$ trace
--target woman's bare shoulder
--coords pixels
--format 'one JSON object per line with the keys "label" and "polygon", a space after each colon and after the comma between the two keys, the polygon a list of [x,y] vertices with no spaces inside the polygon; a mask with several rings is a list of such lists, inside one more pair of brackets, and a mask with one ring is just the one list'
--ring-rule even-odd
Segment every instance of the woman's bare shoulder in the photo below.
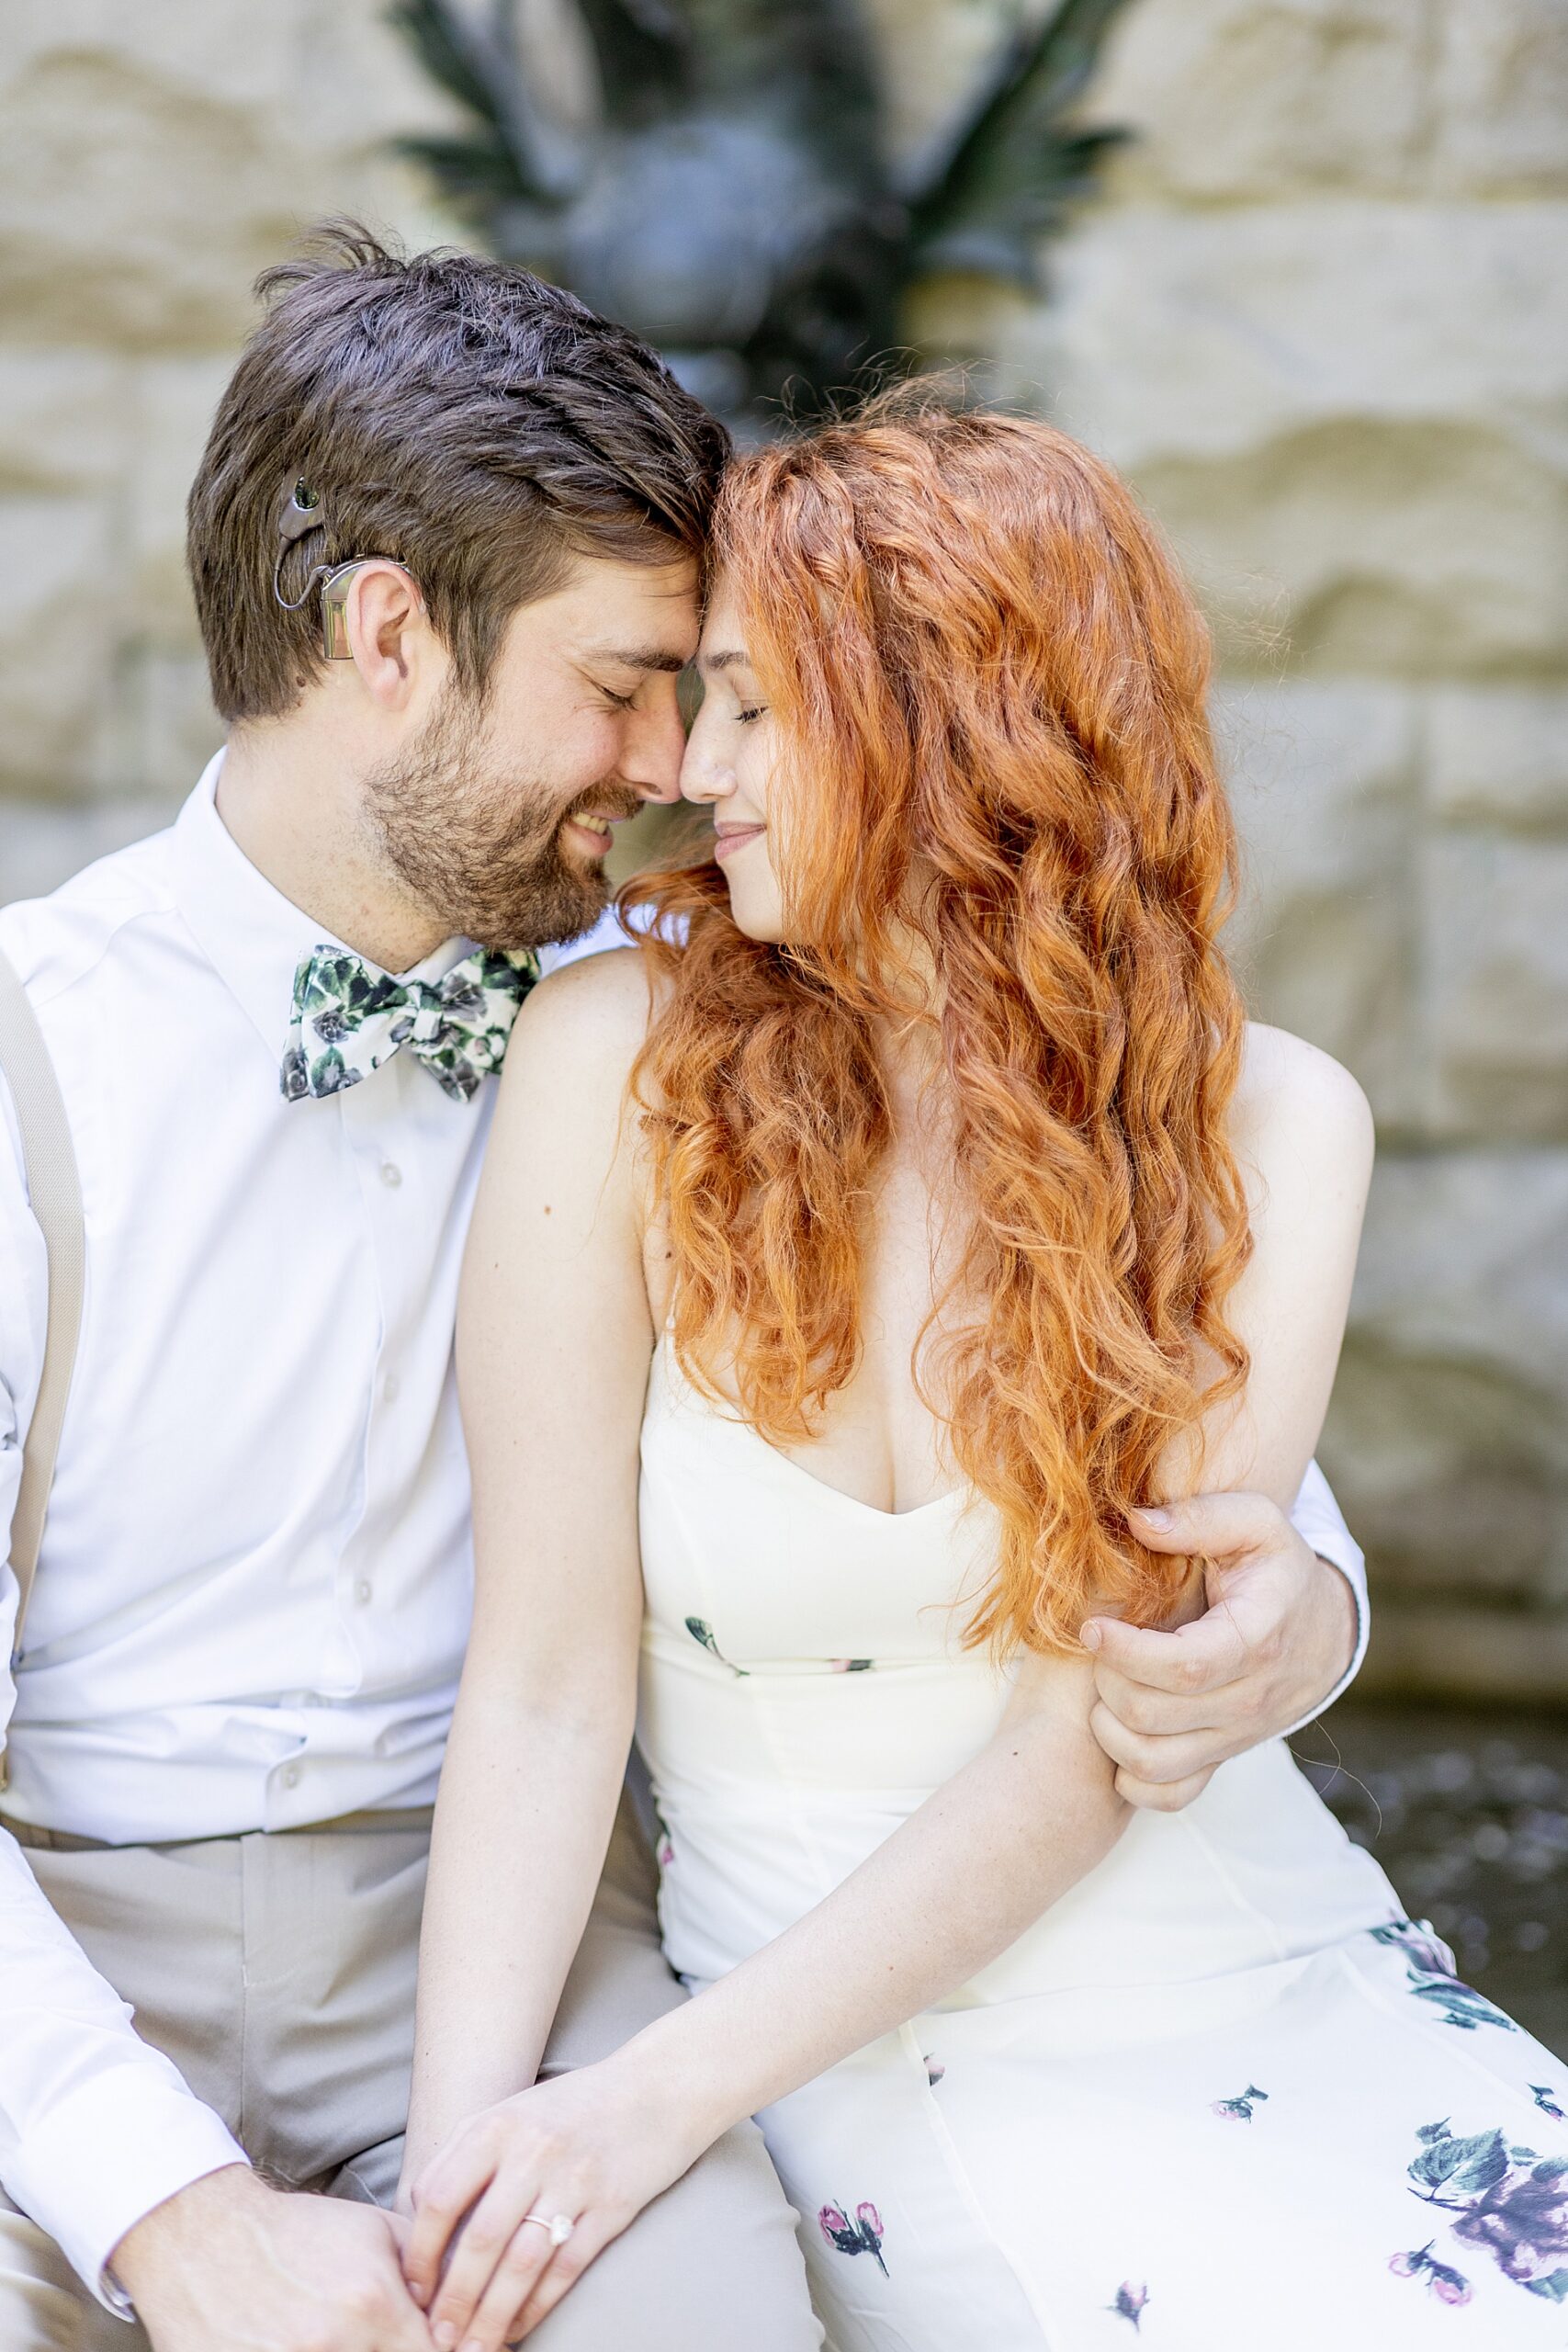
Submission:
{"label": "woman's bare shoulder", "polygon": [[556,969],[529,992],[519,1018],[532,1031],[584,1043],[595,1038],[604,1047],[623,1044],[635,1053],[646,1035],[653,1006],[651,963],[639,948],[630,944],[581,956]]}
{"label": "woman's bare shoulder", "polygon": [[1338,1178],[1364,1181],[1371,1164],[1374,1144],[1372,1115],[1364,1091],[1352,1074],[1328,1054],[1289,1032],[1252,1022],[1247,1027],[1243,1065],[1230,1114],[1231,1140],[1240,1158],[1268,1176],[1290,1163],[1303,1173],[1331,1170]]}
{"label": "woman's bare shoulder", "polygon": [[1243,1064],[1236,1099],[1245,1110],[1255,1113],[1272,1105],[1308,1111],[1354,1127],[1371,1122],[1371,1113],[1364,1091],[1350,1071],[1324,1050],[1289,1032],[1257,1021],[1246,1024]]}
{"label": "woman's bare shoulder", "polygon": [[617,1122],[631,1074],[660,999],[649,959],[635,946],[598,952],[559,967],[533,989],[522,1006],[509,1044],[496,1118],[502,1135],[522,1118],[556,1134],[600,1135],[608,1120]]}

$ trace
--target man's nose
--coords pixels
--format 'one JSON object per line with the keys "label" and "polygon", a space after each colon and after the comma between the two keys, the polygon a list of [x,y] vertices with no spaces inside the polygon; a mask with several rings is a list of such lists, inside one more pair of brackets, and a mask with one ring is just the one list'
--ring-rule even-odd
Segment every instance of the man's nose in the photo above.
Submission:
{"label": "man's nose", "polygon": [[685,729],[677,707],[647,717],[623,765],[622,775],[646,802],[671,805],[681,797],[682,765],[686,748]]}

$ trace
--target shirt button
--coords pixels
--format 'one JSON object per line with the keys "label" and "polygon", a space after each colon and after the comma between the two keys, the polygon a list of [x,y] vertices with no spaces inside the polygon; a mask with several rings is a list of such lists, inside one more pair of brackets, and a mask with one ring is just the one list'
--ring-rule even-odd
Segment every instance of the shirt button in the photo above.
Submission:
{"label": "shirt button", "polygon": [[401,1170],[395,1164],[389,1161],[383,1161],[380,1167],[380,1177],[383,1183],[389,1188],[395,1188],[400,1185],[402,1179]]}
{"label": "shirt button", "polygon": [[397,1374],[388,1374],[384,1381],[382,1393],[385,1401],[389,1404],[394,1403],[399,1396],[400,1385]]}
{"label": "shirt button", "polygon": [[357,1604],[364,1606],[369,1603],[373,1596],[373,1589],[369,1580],[360,1579],[355,1587],[355,1594]]}
{"label": "shirt button", "polygon": [[292,1789],[298,1785],[300,1778],[300,1767],[297,1764],[292,1763],[286,1767],[282,1774],[282,1779],[285,1788]]}

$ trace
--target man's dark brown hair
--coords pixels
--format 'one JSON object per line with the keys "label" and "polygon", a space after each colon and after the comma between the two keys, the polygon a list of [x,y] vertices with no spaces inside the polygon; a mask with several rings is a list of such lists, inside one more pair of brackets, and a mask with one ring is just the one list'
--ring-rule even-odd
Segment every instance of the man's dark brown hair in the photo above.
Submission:
{"label": "man's dark brown hair", "polygon": [[274,595],[280,509],[299,480],[315,494],[321,522],[286,553],[281,594],[299,597],[313,567],[375,554],[397,559],[412,572],[464,686],[481,692],[510,613],[558,585],[577,554],[652,562],[701,552],[728,436],[637,338],[525,270],[457,251],[400,256],[355,223],[333,223],[310,238],[308,256],[269,269],[257,283],[267,310],[224,393],[187,504],[187,558],[217,708],[230,721],[284,713],[321,667],[320,592],[289,613]]}

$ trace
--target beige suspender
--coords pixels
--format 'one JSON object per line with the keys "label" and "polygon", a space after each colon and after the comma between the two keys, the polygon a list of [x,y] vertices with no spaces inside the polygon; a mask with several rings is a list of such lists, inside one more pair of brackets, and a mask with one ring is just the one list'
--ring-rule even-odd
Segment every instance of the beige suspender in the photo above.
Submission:
{"label": "beige suspender", "polygon": [[[73,1374],[83,1305],[85,1251],[80,1184],[67,1119],[52,1064],[27,994],[8,960],[0,952],[0,1072],[8,1081],[20,1133],[24,1171],[33,1214],[45,1238],[48,1272],[48,1305],[44,1357],[39,1389],[23,1447],[23,1471],[11,1530],[10,1566],[19,1589],[12,1661],[20,1657],[23,1629],[41,1544],[61,1429]],[[0,1789],[6,1785],[5,1757],[0,1755]]]}

